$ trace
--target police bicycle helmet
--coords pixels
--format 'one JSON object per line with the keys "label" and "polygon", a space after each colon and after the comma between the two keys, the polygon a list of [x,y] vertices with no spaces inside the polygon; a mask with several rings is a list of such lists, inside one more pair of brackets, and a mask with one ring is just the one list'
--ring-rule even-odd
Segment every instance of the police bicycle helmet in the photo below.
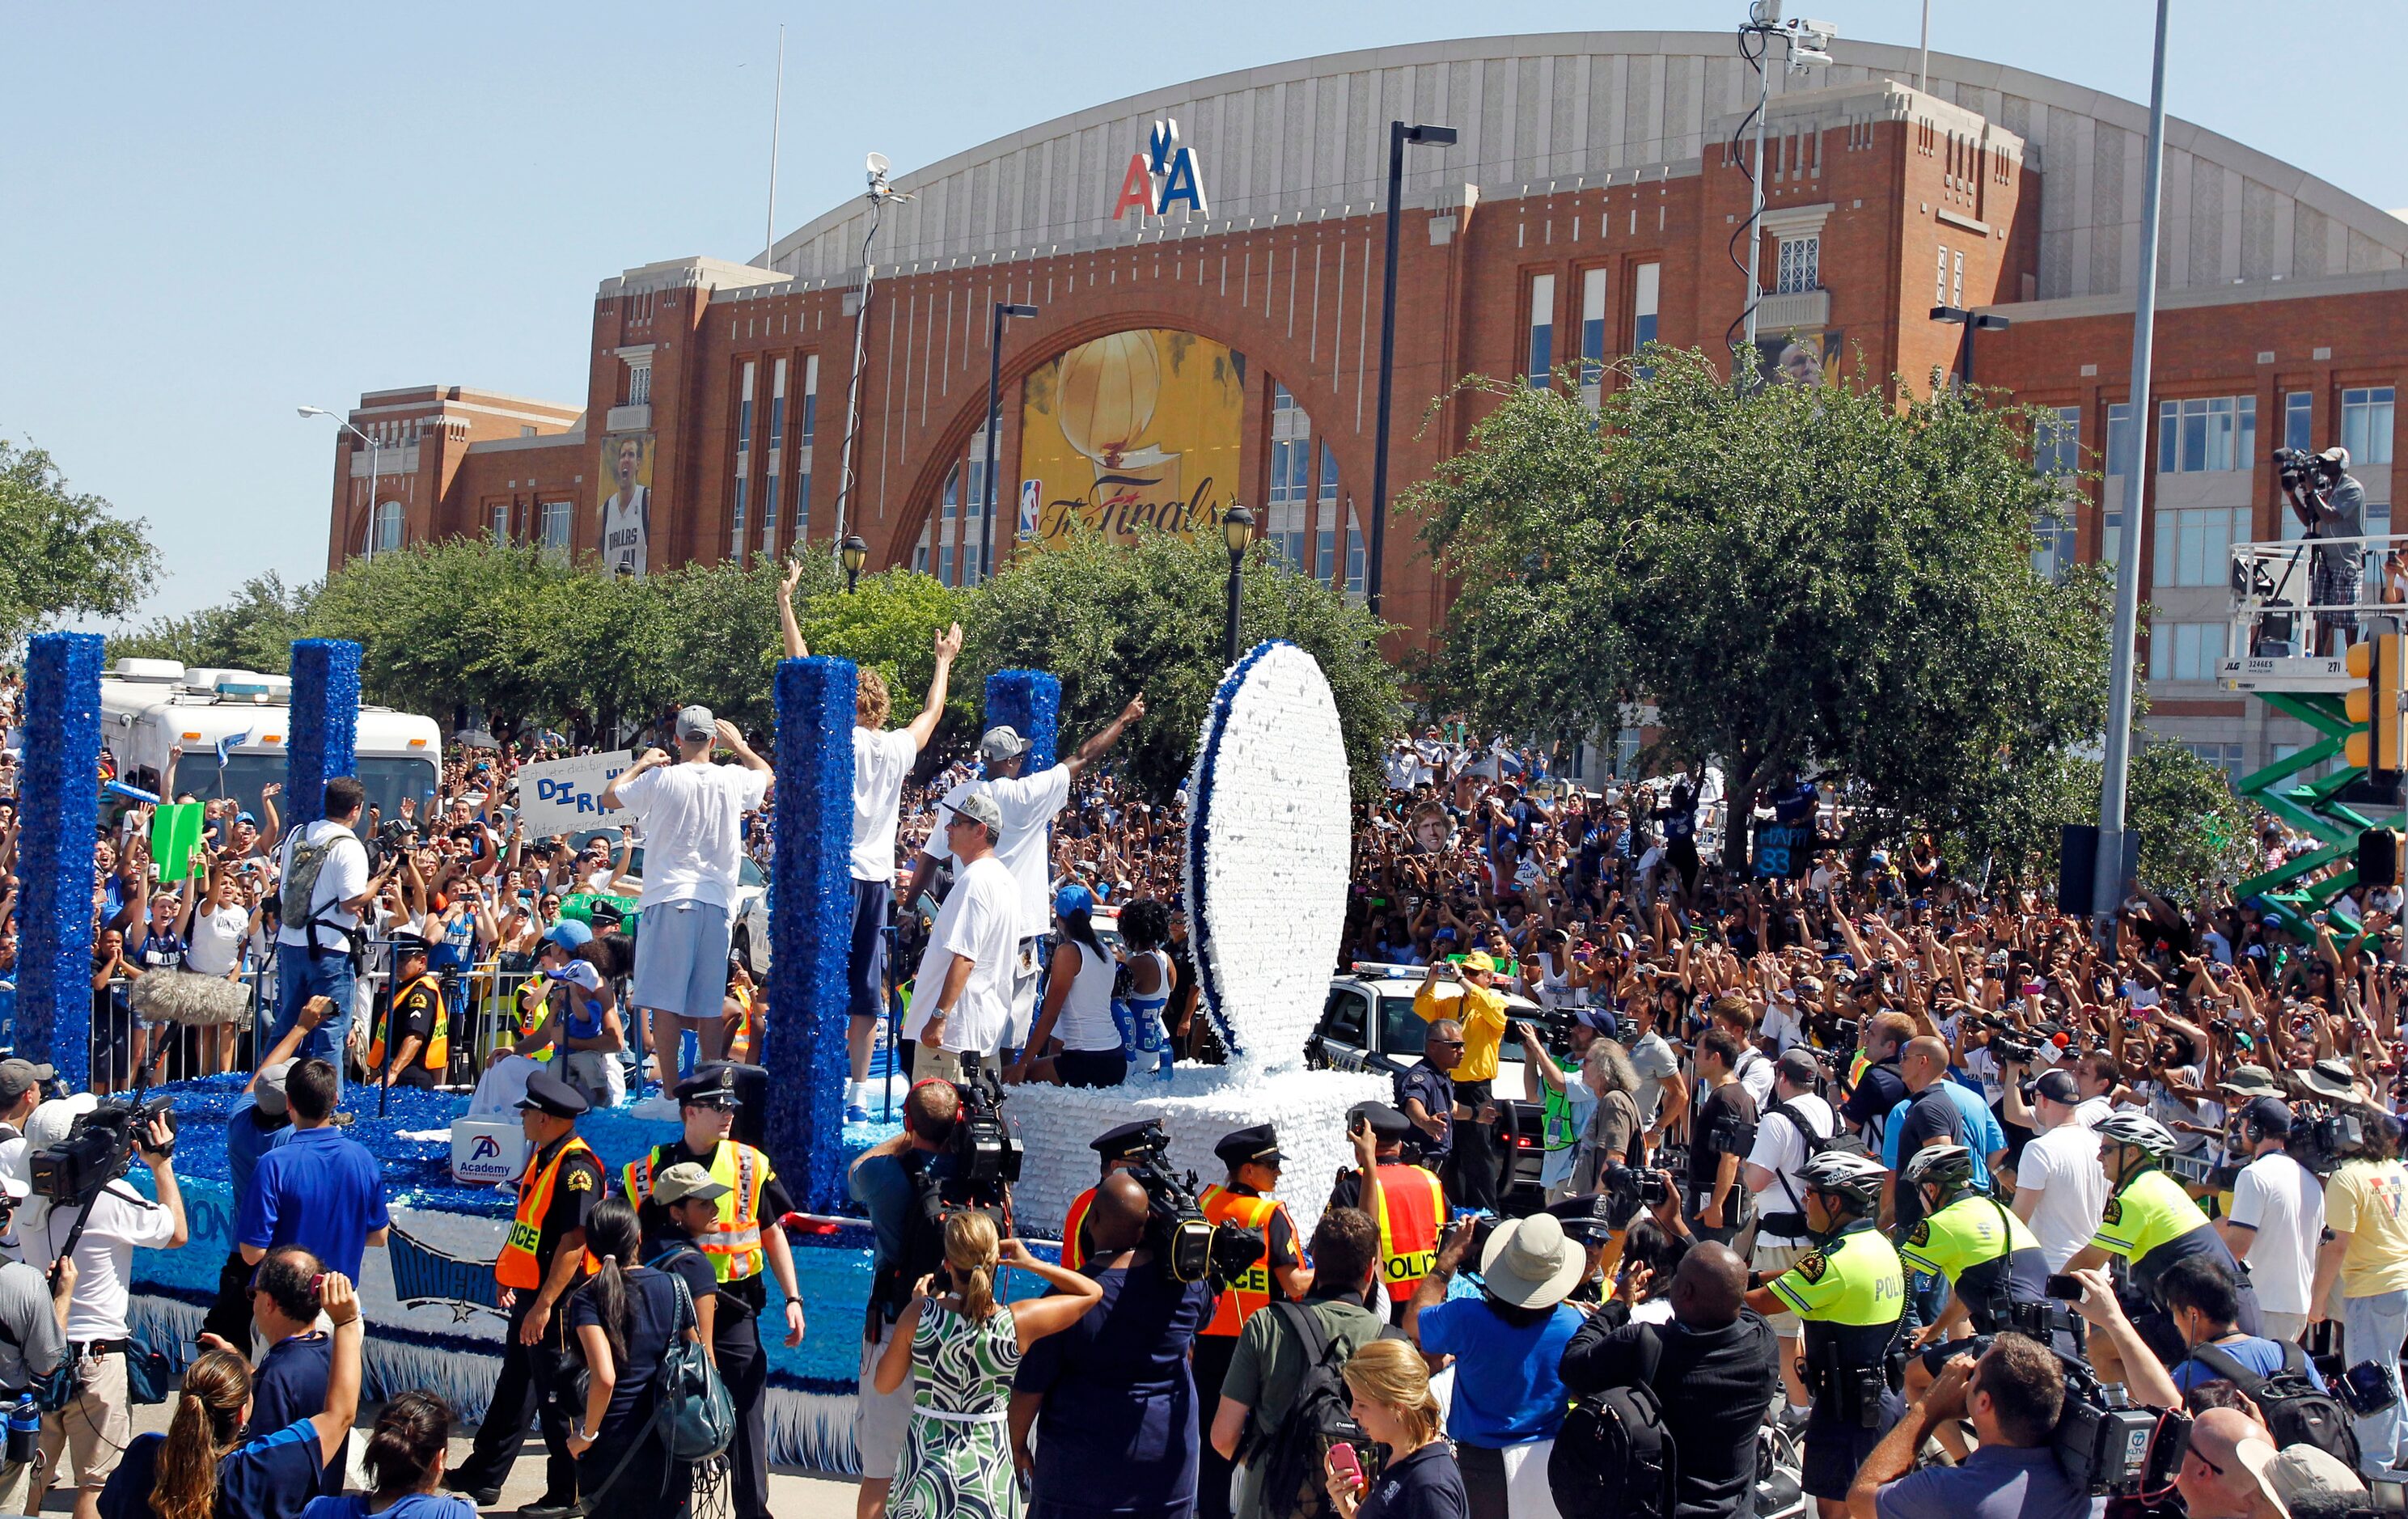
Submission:
{"label": "police bicycle helmet", "polygon": [[2142,1151],[2153,1159],[2162,1161],[2175,1150],[2177,1141],[2172,1132],[2157,1120],[2145,1114],[2134,1112],[2114,1112],[2097,1125],[2096,1131],[2102,1144],[2118,1144]]}
{"label": "police bicycle helmet", "polygon": [[1885,1173],[1879,1162],[1866,1155],[1828,1150],[1812,1158],[1799,1171],[1800,1179],[1809,1190],[1841,1196],[1867,1208],[1879,1204]]}
{"label": "police bicycle helmet", "polygon": [[1908,1158],[1901,1169],[1901,1178],[1908,1186],[1918,1188],[1929,1184],[1940,1186],[1943,1196],[1971,1184],[1975,1158],[1965,1145],[1955,1143],[1942,1143],[1920,1150]]}

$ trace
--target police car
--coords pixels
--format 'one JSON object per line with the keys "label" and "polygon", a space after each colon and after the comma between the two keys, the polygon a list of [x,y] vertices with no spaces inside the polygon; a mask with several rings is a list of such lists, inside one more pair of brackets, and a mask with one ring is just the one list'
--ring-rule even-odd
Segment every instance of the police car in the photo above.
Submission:
{"label": "police car", "polygon": [[[1426,973],[1418,967],[1359,962],[1332,979],[1322,1017],[1304,1051],[1310,1068],[1354,1071],[1392,1076],[1415,1065],[1425,1050],[1428,1025],[1414,1012],[1413,1003]],[[1523,1051],[1519,1040],[1509,1033],[1500,1048],[1498,1070],[1491,1088],[1498,1098],[1512,1099],[1524,1096]],[[1506,995],[1508,1021],[1540,1022],[1542,1014],[1537,1004],[1518,995]],[[1455,987],[1440,982],[1441,996],[1459,996]]]}

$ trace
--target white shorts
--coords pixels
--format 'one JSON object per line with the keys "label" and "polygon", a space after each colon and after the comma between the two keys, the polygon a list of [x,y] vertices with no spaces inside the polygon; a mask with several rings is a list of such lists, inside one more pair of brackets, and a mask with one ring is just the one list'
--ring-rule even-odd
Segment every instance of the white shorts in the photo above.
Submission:
{"label": "white shorts", "polygon": [[650,1009],[690,1019],[720,1019],[724,1006],[731,941],[730,918],[726,908],[689,899],[646,906],[640,914],[631,1000],[638,1009]]}
{"label": "white shorts", "polygon": [[[1767,1281],[1786,1270],[1809,1250],[1806,1244],[1787,1245],[1758,1243],[1753,1248],[1750,1268]],[[1767,1321],[1779,1338],[1797,1338],[1802,1336],[1802,1322],[1794,1311],[1783,1311],[1766,1315]]]}
{"label": "white shorts", "polygon": [[[863,1340],[854,1423],[854,1439],[862,1477],[870,1480],[891,1481],[896,1474],[914,1400],[915,1380],[908,1371],[900,1386],[892,1394],[881,1394],[875,1388],[875,1371],[886,1340],[873,1344]],[[885,1326],[885,1335],[891,1339],[896,1326]]]}

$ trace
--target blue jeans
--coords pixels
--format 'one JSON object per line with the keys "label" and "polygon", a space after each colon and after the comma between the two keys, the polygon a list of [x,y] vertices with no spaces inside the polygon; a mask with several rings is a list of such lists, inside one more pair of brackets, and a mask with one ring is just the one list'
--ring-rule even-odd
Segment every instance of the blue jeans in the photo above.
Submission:
{"label": "blue jeans", "polygon": [[282,945],[277,954],[279,996],[275,1022],[261,1058],[296,1024],[302,1007],[311,996],[325,996],[335,1002],[335,1013],[304,1038],[294,1058],[323,1058],[335,1066],[338,1095],[343,1085],[343,1046],[353,1015],[354,974],[347,953],[314,953],[306,947]]}
{"label": "blue jeans", "polygon": [[2383,1367],[2396,1399],[2391,1407],[2376,1414],[2354,1417],[2355,1427],[2361,1448],[2361,1464],[2365,1473],[2372,1476],[2398,1463],[2403,1418],[2401,1404],[2396,1400],[2402,1393],[2399,1355],[2403,1340],[2408,1340],[2408,1291],[2397,1290],[2366,1296],[2343,1297],[2345,1354],[2352,1365],[2372,1359]]}

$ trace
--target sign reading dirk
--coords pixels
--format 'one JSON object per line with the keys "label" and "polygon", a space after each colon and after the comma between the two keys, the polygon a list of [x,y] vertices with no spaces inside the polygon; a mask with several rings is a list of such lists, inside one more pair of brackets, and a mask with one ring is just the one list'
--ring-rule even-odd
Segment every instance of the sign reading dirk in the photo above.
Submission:
{"label": "sign reading dirk", "polygon": [[1174,204],[1185,203],[1197,217],[1209,216],[1209,207],[1199,166],[1193,149],[1179,145],[1179,127],[1174,118],[1154,122],[1146,150],[1131,154],[1111,216],[1116,222],[1134,208],[1141,222],[1146,215],[1167,216]]}
{"label": "sign reading dirk", "polygon": [[606,823],[598,795],[609,780],[632,764],[632,752],[622,750],[523,766],[519,772],[520,805],[529,834],[540,837],[601,826]]}

